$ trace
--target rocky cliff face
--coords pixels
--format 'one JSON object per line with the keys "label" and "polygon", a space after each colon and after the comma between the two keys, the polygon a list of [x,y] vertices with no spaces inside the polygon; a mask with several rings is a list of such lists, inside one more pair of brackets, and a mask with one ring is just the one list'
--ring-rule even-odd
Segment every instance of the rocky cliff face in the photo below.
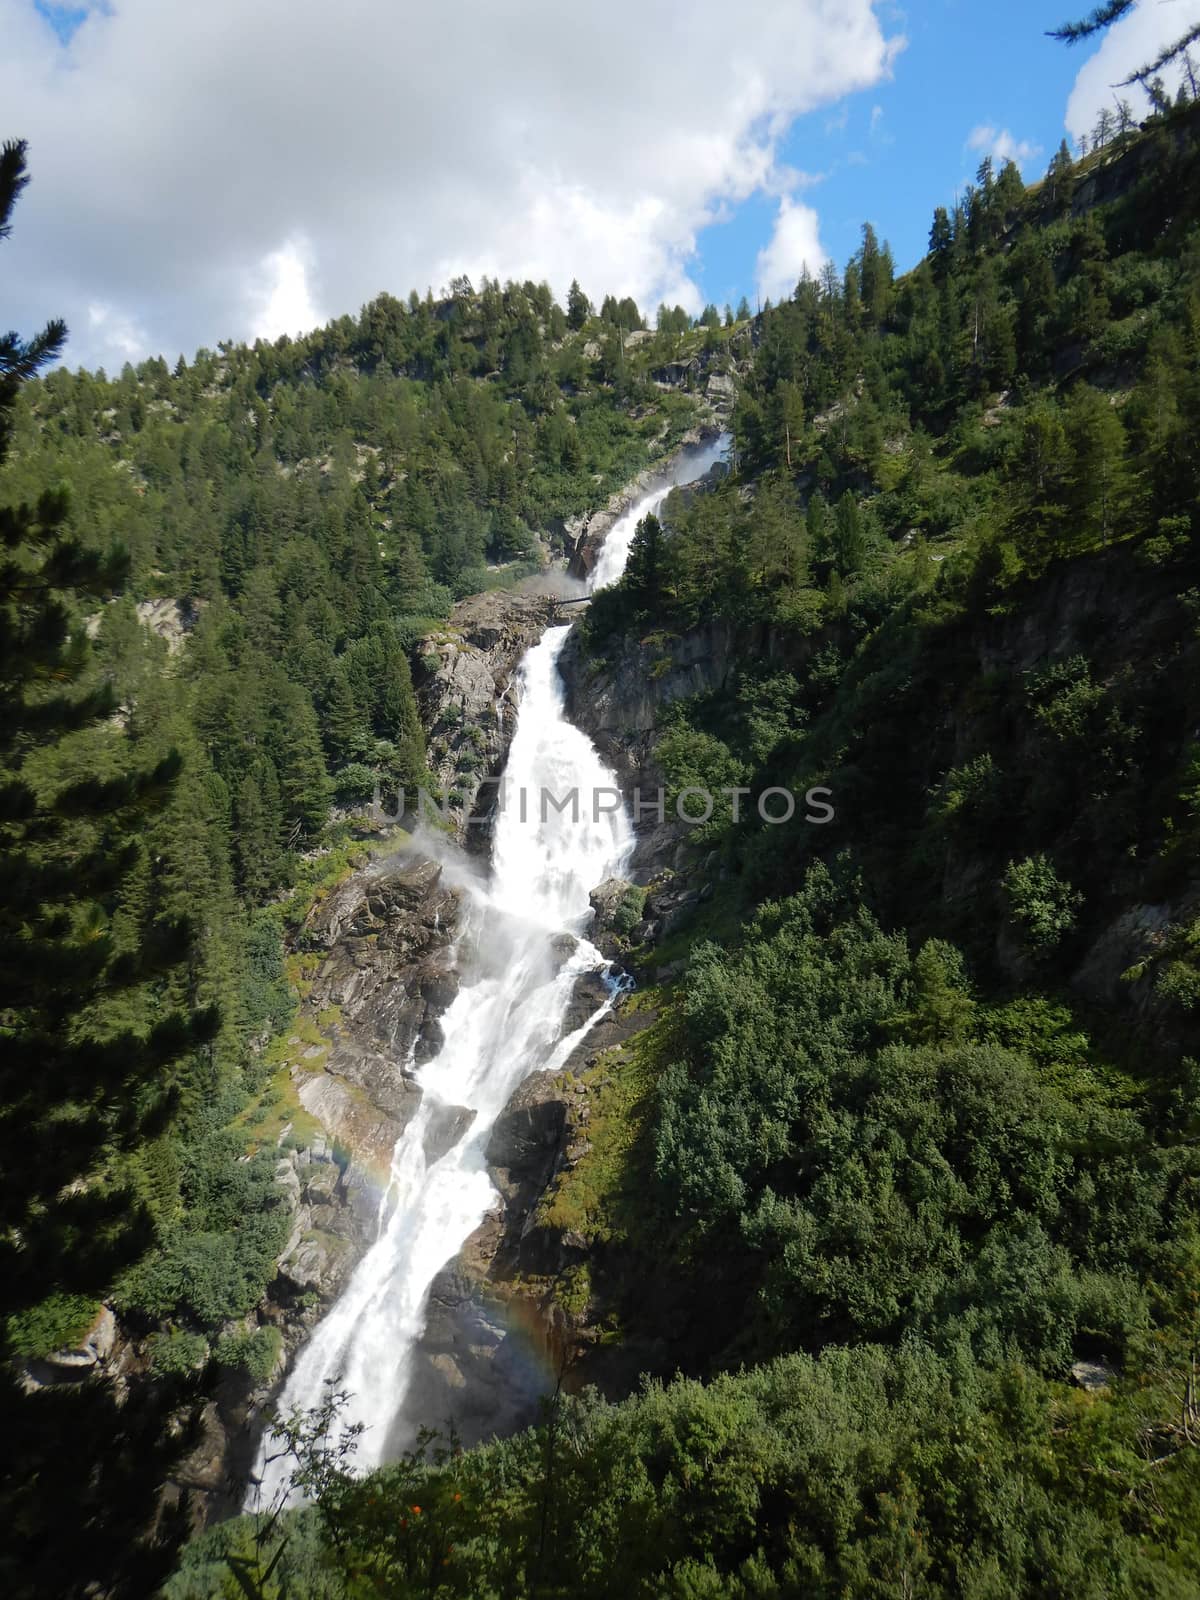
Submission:
{"label": "rocky cliff face", "polygon": [[355,874],[311,911],[299,943],[319,957],[304,1011],[321,1022],[329,1042],[318,1072],[298,1075],[300,1102],[351,1155],[348,1183],[353,1190],[358,1172],[387,1159],[421,1100],[412,1068],[438,1052],[442,1036],[438,1019],[457,993],[459,979],[453,952],[461,905],[461,892],[445,883],[442,866],[420,857],[400,855]]}
{"label": "rocky cliff face", "polygon": [[719,620],[678,636],[656,632],[645,639],[625,638],[603,660],[589,655],[576,633],[568,641],[559,660],[565,683],[568,716],[586,732],[615,771],[634,815],[637,844],[633,864],[636,880],[645,885],[661,871],[681,872],[688,863],[690,830],[668,813],[660,824],[652,803],[665,779],[653,756],[661,713],[672,702],[723,688],[738,659],[770,660],[782,667],[797,667],[811,653],[813,642],[786,638],[765,624],[737,628]]}
{"label": "rocky cliff face", "polygon": [[446,626],[429,635],[422,643],[418,696],[428,738],[430,768],[439,788],[455,793],[451,816],[457,839],[473,847],[485,839],[494,791],[484,786],[501,772],[516,727],[517,703],[513,674],[526,650],[538,639],[556,612],[556,598],[543,587],[543,592],[493,591],[457,603]]}

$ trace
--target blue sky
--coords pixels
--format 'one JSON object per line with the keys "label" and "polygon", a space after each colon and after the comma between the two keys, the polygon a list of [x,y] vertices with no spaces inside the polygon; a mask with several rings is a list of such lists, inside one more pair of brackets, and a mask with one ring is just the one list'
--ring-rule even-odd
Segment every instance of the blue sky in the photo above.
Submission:
{"label": "blue sky", "polygon": [[[891,244],[900,271],[912,266],[924,255],[934,206],[952,203],[957,189],[972,180],[985,149],[968,147],[972,133],[988,127],[1012,140],[1036,149],[1022,163],[1027,182],[1040,176],[1065,133],[1064,116],[1073,84],[1090,51],[1080,46],[1070,49],[1046,36],[1047,27],[1089,9],[1084,0],[1060,0],[1060,10],[1050,10],[1045,0],[1010,0],[987,6],[973,0],[916,0],[890,11],[893,26],[903,32],[908,43],[896,59],[893,78],[797,119],[781,147],[781,160],[818,179],[799,196],[818,211],[821,243],[839,267],[859,245],[861,224],[868,219]],[[720,304],[745,292],[754,301],[756,255],[773,228],[777,203],[760,194],[739,207],[729,222],[705,228],[699,239],[702,267],[698,276],[708,298]]]}
{"label": "blue sky", "polygon": [[439,291],[459,274],[548,281],[561,299],[574,276],[592,297],[632,295],[651,315],[660,300],[688,307],[790,293],[803,265],[844,264],[869,219],[906,269],[922,255],[934,206],[951,203],[987,152],[1019,151],[1026,178],[1040,177],[1065,131],[1090,128],[1113,83],[1200,16],[1200,0],[1145,0],[1101,42],[1068,51],[1045,33],[1091,0],[749,0],[579,0],[456,0],[456,28],[446,28],[443,8],[410,0],[65,0],[0,0],[0,137],[27,137],[33,180],[3,253],[6,324],[27,330],[61,314],[71,327],[68,361],[112,370],[148,354],[190,352],[225,338],[277,338],[356,310],[380,292]]}

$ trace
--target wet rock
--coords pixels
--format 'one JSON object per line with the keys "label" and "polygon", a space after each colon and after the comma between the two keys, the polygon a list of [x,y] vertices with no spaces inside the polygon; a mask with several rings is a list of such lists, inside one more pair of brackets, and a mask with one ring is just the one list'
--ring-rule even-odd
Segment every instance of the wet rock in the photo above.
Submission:
{"label": "wet rock", "polygon": [[538,1192],[547,1184],[561,1156],[567,1122],[567,1108],[556,1074],[545,1071],[531,1074],[520,1084],[494,1124],[487,1145],[486,1158],[498,1185],[513,1211],[522,1194]]}
{"label": "wet rock", "polygon": [[575,982],[571,998],[564,1013],[563,1036],[574,1032],[590,1019],[609,998],[609,987],[603,971],[597,970],[579,975]]}
{"label": "wet rock", "polygon": [[522,1309],[460,1259],[448,1265],[435,1279],[430,1295],[425,1333],[415,1354],[413,1378],[406,1404],[389,1437],[390,1452],[410,1447],[420,1424],[434,1420],[443,1427],[451,1424],[466,1446],[489,1438],[510,1434],[536,1420],[540,1398],[554,1387],[546,1363],[530,1359],[528,1319]]}
{"label": "wet rock", "polygon": [[624,900],[632,886],[627,879],[616,877],[609,877],[590,892],[589,900],[595,914],[594,929],[600,931],[611,929]]}
{"label": "wet rock", "polygon": [[475,1121],[477,1113],[473,1108],[448,1105],[438,1105],[433,1109],[425,1135],[423,1145],[426,1166],[432,1165],[456,1145]]}

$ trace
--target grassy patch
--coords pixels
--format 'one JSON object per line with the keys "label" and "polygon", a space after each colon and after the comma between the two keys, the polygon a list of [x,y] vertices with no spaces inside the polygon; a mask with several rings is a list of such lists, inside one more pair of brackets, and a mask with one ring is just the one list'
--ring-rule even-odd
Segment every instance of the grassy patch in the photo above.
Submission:
{"label": "grassy patch", "polygon": [[328,851],[301,860],[297,865],[295,885],[283,904],[283,915],[286,926],[293,931],[301,927],[311,910],[352,873],[375,859],[392,854],[404,848],[411,839],[405,829],[391,827],[376,837],[365,839],[345,835],[336,839]]}
{"label": "grassy patch", "polygon": [[[230,1126],[245,1136],[247,1153],[252,1154],[261,1149],[278,1145],[287,1130],[297,1147],[306,1148],[325,1131],[321,1123],[305,1110],[301,1102],[292,1063],[285,1061],[277,1067],[260,1093],[243,1108]],[[295,1027],[320,1038],[309,1018],[299,1018]],[[323,1058],[299,1063],[307,1071],[320,1071]],[[271,1050],[282,1044],[286,1048],[286,1040],[278,1039]],[[298,1052],[301,1046],[291,1047]]]}
{"label": "grassy patch", "polygon": [[[648,1225],[647,1198],[653,1187],[653,1117],[658,1079],[672,1052],[673,1024],[669,1010],[625,1043],[604,1053],[583,1079],[589,1091],[588,1149],[570,1170],[563,1172],[541,1206],[541,1221],[553,1228],[576,1231],[587,1238],[606,1241],[629,1241]],[[662,991],[645,991],[634,997],[638,1010],[650,1010],[663,999]]]}

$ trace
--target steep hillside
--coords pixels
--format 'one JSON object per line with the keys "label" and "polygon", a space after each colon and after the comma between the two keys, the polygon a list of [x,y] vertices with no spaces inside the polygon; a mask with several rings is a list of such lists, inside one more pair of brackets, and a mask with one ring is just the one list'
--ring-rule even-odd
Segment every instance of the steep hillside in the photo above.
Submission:
{"label": "steep hillside", "polygon": [[[126,367],[119,377],[60,369],[0,394],[0,503],[5,535],[0,689],[12,722],[5,728],[3,1081],[4,1275],[0,1333],[10,1363],[0,1402],[17,1472],[2,1504],[10,1538],[0,1564],[11,1594],[147,1593],[167,1568],[179,1533],[239,1499],[235,1457],[247,1410],[362,1243],[344,1126],[395,1111],[363,1062],[385,1030],[367,1004],[296,1006],[311,990],[329,894],[398,840],[377,837],[361,811],[378,785],[386,802],[438,774],[470,788],[473,750],[429,749],[412,681],[436,678],[429,638],[448,634],[456,598],[540,578],[575,548],[566,524],[586,517],[709,413],[705,392],[748,342],[747,325],[647,333],[631,301],[561,311],[545,286],[460,283],[442,301],[380,299],[308,337]],[[326,966],[349,965],[385,930],[377,965],[395,994],[414,944],[397,934],[415,890],[384,872],[383,923],[369,909]],[[357,1105],[304,1108],[297,1090],[331,1052]],[[20,185],[13,149],[5,155],[5,218]],[[54,339],[19,352],[25,376],[54,349]],[[70,1538],[51,1534],[64,1505],[73,1507]],[[536,633],[546,606],[529,601],[527,630]]]}
{"label": "steep hillside", "polygon": [[[423,1572],[443,1595],[1186,1595],[1200,1588],[1196,1543],[1197,1003],[1197,536],[1200,529],[1200,122],[1184,102],[1074,164],[1064,150],[1035,190],[987,163],[956,214],[935,213],[927,260],[900,281],[870,228],[855,259],[762,313],[734,410],[735,470],[641,525],[624,582],[594,600],[570,661],[573,711],[634,785],[748,793],[741,820],[644,827],[635,881],[597,895],[607,941],[642,980],[615,1036],[561,1086],[557,1162],[522,1232],[523,1261],[562,1308],[567,1391],[595,1377],[617,1398],[641,1368],[670,1381],[614,1406],[559,1394],[541,1431],[479,1451],[414,1457],[356,1485],[309,1448],[319,1512],[296,1518],[275,1574],[304,1593],[411,1592]],[[170,1591],[175,1600],[215,1593],[230,1555],[261,1575],[280,1547],[274,1531],[241,1523],[194,1545]],[[834,815],[770,826],[753,802],[765,790],[827,790]]]}

